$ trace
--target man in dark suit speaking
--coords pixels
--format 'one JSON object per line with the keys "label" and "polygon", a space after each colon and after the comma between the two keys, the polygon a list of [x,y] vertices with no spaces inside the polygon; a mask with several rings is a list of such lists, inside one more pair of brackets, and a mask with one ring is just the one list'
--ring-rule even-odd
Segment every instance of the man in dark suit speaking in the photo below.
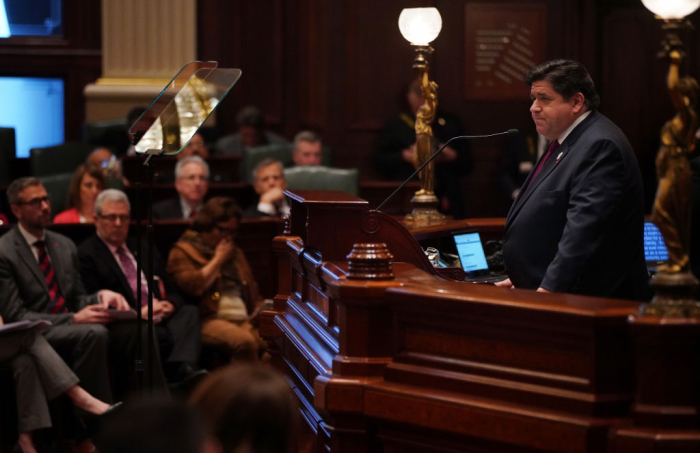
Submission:
{"label": "man in dark suit speaking", "polygon": [[649,299],[648,277],[644,255],[643,238],[644,204],[640,170],[631,146],[621,130],[596,110],[600,101],[591,78],[581,63],[565,60],[554,60],[542,64],[531,70],[526,79],[531,88],[532,105],[530,110],[538,132],[552,142],[547,151],[538,161],[524,183],[508,214],[505,226],[503,256],[509,278],[497,286],[533,289],[545,292],[558,292],[642,300]]}

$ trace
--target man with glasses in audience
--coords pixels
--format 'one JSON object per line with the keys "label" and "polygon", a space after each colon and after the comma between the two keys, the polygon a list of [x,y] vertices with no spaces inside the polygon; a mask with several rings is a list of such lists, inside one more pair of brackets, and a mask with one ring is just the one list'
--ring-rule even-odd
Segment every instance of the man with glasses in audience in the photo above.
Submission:
{"label": "man with glasses in audience", "polygon": [[[146,247],[143,243],[137,253],[137,242],[128,238],[130,217],[130,203],[125,193],[115,189],[108,189],[99,194],[95,203],[95,219],[96,233],[84,241],[79,248],[79,257],[81,265],[81,273],[86,289],[92,291],[98,288],[107,288],[123,295],[132,308],[141,310],[143,318],[147,319],[147,283],[145,272],[141,271],[141,301],[138,305],[137,271],[136,255],[141,259],[142,269],[146,269]],[[165,265],[159,253],[154,249],[153,273],[154,277],[153,294],[153,315],[167,379],[172,383],[183,382],[202,375],[197,367],[201,343],[199,313],[195,306],[184,304],[184,298],[178,293],[165,272]]]}
{"label": "man with glasses in audience", "polygon": [[154,219],[159,219],[163,220],[170,219],[192,219],[196,214],[202,208],[207,191],[210,172],[208,164],[199,156],[194,155],[178,161],[175,168],[175,187],[178,193],[178,197],[162,201],[153,205],[152,212]]}
{"label": "man with glasses in audience", "polygon": [[[76,247],[68,237],[45,229],[51,222],[50,197],[39,180],[31,176],[13,181],[7,189],[7,197],[13,213],[18,218],[18,225],[0,238],[0,315],[8,322],[27,320],[49,320],[53,325],[44,332],[45,338],[71,367],[89,393],[108,403],[113,402],[108,371],[108,362],[117,370],[124,373],[133,369],[133,355],[135,347],[135,322],[115,322],[115,311],[131,310],[123,295],[104,289],[88,294],[79,273],[79,261]],[[162,373],[154,373],[154,385],[161,388],[165,383]]]}

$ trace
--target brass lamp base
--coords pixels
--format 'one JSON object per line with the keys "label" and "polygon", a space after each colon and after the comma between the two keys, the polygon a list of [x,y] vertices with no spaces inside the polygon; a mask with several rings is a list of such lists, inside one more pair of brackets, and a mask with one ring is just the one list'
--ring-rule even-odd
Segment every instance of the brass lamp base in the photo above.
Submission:
{"label": "brass lamp base", "polygon": [[413,211],[405,216],[405,221],[418,222],[429,222],[431,223],[444,221],[446,216],[439,212],[438,213],[439,200],[433,192],[421,193],[423,191],[417,191],[411,201],[413,207]]}
{"label": "brass lamp base", "polygon": [[668,272],[660,271],[651,280],[651,287],[655,290],[655,295],[651,302],[642,306],[639,313],[644,316],[686,318],[689,317],[700,318],[700,302],[694,299],[695,292],[698,285],[698,281],[693,274],[687,271],[683,272]]}

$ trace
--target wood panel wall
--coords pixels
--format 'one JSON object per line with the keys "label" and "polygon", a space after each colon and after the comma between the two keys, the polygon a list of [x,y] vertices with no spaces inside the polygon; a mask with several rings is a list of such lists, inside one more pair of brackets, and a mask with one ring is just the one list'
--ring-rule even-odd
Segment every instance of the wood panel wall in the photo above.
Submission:
{"label": "wood panel wall", "polygon": [[[198,58],[217,60],[222,66],[242,68],[243,77],[220,108],[218,123],[224,133],[235,130],[235,113],[244,105],[255,104],[265,111],[271,128],[290,138],[303,127],[317,130],[334,150],[337,166],[360,168],[362,179],[375,179],[371,157],[384,122],[398,111],[403,88],[411,77],[412,50],[398,30],[398,16],[403,7],[437,6],[443,18],[443,31],[433,44],[436,50],[431,59],[433,76],[439,85],[439,100],[441,107],[460,116],[469,133],[487,133],[513,128],[532,129],[527,102],[499,102],[467,101],[464,97],[464,10],[468,0],[198,0]],[[666,64],[655,57],[662,36],[658,24],[638,0],[534,0],[547,8],[547,57],[580,59],[591,71],[602,98],[601,110],[626,132],[641,162],[649,207],[656,188],[653,163],[661,125],[674,114],[664,87]],[[66,140],[77,140],[84,115],[83,88],[101,75],[100,1],[65,0],[65,38],[56,40],[9,40],[0,42],[0,75],[25,75],[61,77],[66,80]],[[464,181],[471,216],[497,216],[506,214],[509,202],[501,193],[495,175],[504,142],[496,140],[472,142],[475,169]],[[683,35],[689,57],[685,73],[700,75],[699,31]],[[533,0],[478,0],[482,3],[516,3],[533,4]],[[700,26],[699,13],[690,18]]]}
{"label": "wood panel wall", "polygon": [[[334,148],[336,164],[345,167],[359,167],[363,178],[375,178],[371,158],[382,124],[397,111],[402,88],[411,77],[412,51],[398,30],[398,17],[402,7],[437,6],[443,18],[443,30],[433,45],[436,50],[432,57],[432,73],[439,86],[439,101],[443,108],[459,115],[470,133],[489,133],[511,128],[532,129],[527,102],[478,102],[464,100],[464,9],[469,0],[237,0],[199,0],[199,50],[200,58],[219,60],[222,65],[240,67],[244,75],[227,102],[219,118],[223,130],[235,129],[235,112],[245,104],[254,103],[266,112],[272,128],[290,138],[301,128],[312,128],[322,133],[326,142]],[[638,0],[539,0],[547,9],[547,58],[569,58],[581,60],[593,75],[602,97],[601,110],[624,130],[638,155],[643,171],[650,205],[656,186],[653,164],[661,124],[674,113],[664,89],[665,64],[655,58],[661,36],[658,24]],[[509,202],[502,196],[494,175],[501,155],[503,142],[495,140],[472,143],[476,167],[464,183],[473,216],[505,215]],[[695,76],[700,72],[696,49],[699,32],[691,32],[684,36],[691,63],[685,66]],[[506,3],[499,0],[480,0],[481,3]],[[533,1],[507,0],[529,4]],[[697,13],[691,18],[698,24]]]}

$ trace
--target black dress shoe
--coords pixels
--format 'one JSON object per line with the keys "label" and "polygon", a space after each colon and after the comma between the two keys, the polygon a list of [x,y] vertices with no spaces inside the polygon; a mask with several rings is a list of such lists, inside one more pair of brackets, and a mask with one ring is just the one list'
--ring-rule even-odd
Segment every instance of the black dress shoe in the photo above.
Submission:
{"label": "black dress shoe", "polygon": [[94,414],[94,416],[84,420],[85,427],[86,427],[91,435],[93,435],[99,431],[100,427],[116,413],[122,406],[122,402],[118,402],[111,405],[104,413],[100,414]]}
{"label": "black dress shoe", "polygon": [[99,415],[98,417],[100,418],[105,417],[109,417],[109,414],[114,413],[115,411],[120,409],[123,403],[122,402],[118,402],[116,403],[111,405],[104,413]]}
{"label": "black dress shoe", "polygon": [[188,365],[183,365],[178,373],[179,381],[169,386],[174,395],[188,396],[201,381],[209,375],[208,370],[201,369]]}

